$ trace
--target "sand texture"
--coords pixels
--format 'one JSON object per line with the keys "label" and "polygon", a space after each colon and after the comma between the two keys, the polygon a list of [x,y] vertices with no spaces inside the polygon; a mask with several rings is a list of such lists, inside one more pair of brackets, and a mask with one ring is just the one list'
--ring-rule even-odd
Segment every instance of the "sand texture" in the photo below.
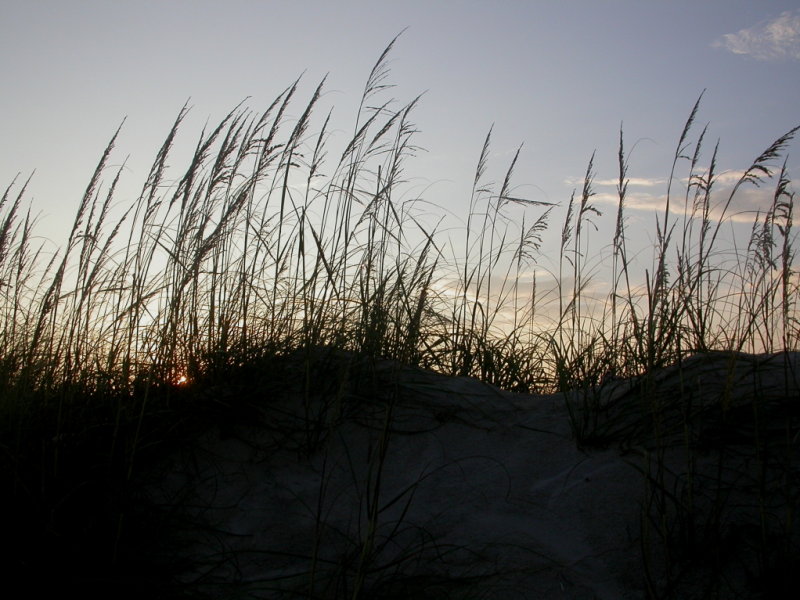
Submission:
{"label": "sand texture", "polygon": [[648,589],[666,597],[705,597],[712,574],[720,597],[762,593],[770,584],[758,579],[760,557],[750,538],[772,535],[797,543],[791,515],[798,493],[797,429],[800,418],[797,355],[756,356],[711,352],[635,380],[618,380],[578,392],[540,396],[507,393],[473,379],[449,377],[392,363],[364,363],[345,355],[327,358],[308,372],[299,361],[285,363],[283,382],[251,380],[206,389],[205,395],[243,408],[241,419],[226,418],[183,444],[150,472],[145,485],[150,506],[169,513],[168,543],[158,546],[158,560],[184,565],[182,580],[187,587],[214,597],[259,598],[310,597],[419,598],[555,598],[617,600],[648,597]]}

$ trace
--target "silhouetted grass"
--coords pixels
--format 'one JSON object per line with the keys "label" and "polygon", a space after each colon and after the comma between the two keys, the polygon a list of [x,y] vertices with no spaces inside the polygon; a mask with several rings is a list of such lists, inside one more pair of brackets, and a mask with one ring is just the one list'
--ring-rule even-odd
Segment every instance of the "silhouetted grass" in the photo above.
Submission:
{"label": "silhouetted grass", "polygon": [[[0,458],[10,508],[3,512],[15,556],[9,570],[33,585],[41,572],[103,592],[113,583],[131,594],[171,593],[171,572],[157,573],[143,560],[161,524],[136,504],[136,480],[161,453],[209,422],[251,420],[253,407],[232,395],[210,398],[203,390],[256,378],[267,391],[284,386],[290,364],[293,385],[303,401],[303,416],[288,437],[305,452],[315,452],[339,418],[339,402],[353,362],[330,363],[330,356],[389,359],[454,375],[473,376],[516,392],[565,392],[577,444],[635,443],[638,435],[653,441],[647,520],[655,513],[651,534],[667,547],[699,545],[698,526],[707,527],[703,544],[721,534],[716,517],[727,506],[721,491],[698,525],[692,508],[672,493],[663,460],[675,429],[691,428],[693,413],[667,422],[675,398],[661,399],[649,375],[694,353],[714,350],[770,352],[798,350],[798,278],[794,263],[793,194],[788,171],[779,162],[797,128],[791,130],[760,154],[729,191],[717,200],[716,147],[707,166],[700,164],[706,129],[690,142],[700,100],[693,108],[675,149],[663,214],[656,219],[653,263],[642,269],[627,245],[628,159],[620,131],[618,202],[610,251],[610,294],[598,300],[585,292],[593,279],[587,232],[603,216],[594,201],[592,156],[582,188],[567,204],[553,276],[554,295],[543,294],[535,270],[554,207],[514,195],[512,181],[517,152],[498,188],[487,181],[491,131],[480,152],[463,230],[458,236],[419,215],[423,200],[406,199],[404,168],[415,152],[413,114],[418,98],[401,105],[388,97],[386,58],[393,41],[370,72],[350,139],[334,157],[330,150],[331,114],[317,118],[324,79],[303,106],[296,81],[259,114],[237,106],[212,129],[202,131],[189,163],[178,173],[166,166],[188,108],[180,110],[135,201],[120,209],[116,191],[124,170],[109,167],[119,130],[111,138],[81,199],[66,239],[51,256],[36,236],[36,222],[23,207],[26,184],[11,183],[0,200]],[[772,205],[754,220],[746,248],[722,247],[721,232],[730,222],[732,201],[744,187],[774,185]],[[609,422],[597,386],[619,377],[637,377],[639,406]],[[370,506],[371,536],[357,541],[358,558],[344,590],[353,598],[366,594],[365,575],[376,545],[377,505]],[[791,525],[784,528],[787,551],[776,558],[765,549],[774,543],[765,505],[760,536],[764,578],[795,546]],[[658,598],[677,588],[676,566],[664,585],[653,580],[651,593]],[[769,442],[759,435],[748,441],[755,455],[765,457]],[[797,439],[794,420],[786,435],[795,435],[781,451],[791,454]],[[318,373],[334,363],[341,369],[322,382]],[[690,477],[695,443],[686,442]],[[386,404],[386,440],[392,405]]]}

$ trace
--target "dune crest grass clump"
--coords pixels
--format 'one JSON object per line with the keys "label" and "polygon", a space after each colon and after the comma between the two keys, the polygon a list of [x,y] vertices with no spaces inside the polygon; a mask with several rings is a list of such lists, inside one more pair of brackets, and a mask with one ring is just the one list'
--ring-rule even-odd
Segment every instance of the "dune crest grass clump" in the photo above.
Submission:
{"label": "dune crest grass clump", "polygon": [[[0,441],[4,482],[24,524],[10,534],[22,544],[17,571],[33,572],[29,559],[49,547],[53,563],[74,574],[75,565],[63,556],[89,556],[103,573],[79,574],[81,580],[125,579],[139,545],[126,494],[135,475],[205,412],[192,391],[254,373],[280,379],[287,356],[297,365],[306,419],[306,450],[312,452],[324,438],[321,424],[331,412],[312,401],[320,349],[376,360],[388,359],[449,374],[474,377],[518,392],[568,392],[575,438],[587,447],[598,440],[602,410],[596,387],[611,379],[638,377],[643,398],[653,389],[647,375],[697,352],[716,350],[760,352],[798,351],[798,275],[794,261],[794,194],[783,157],[797,128],[776,139],[719,199],[715,147],[707,167],[701,161],[706,129],[690,142],[700,100],[692,109],[676,147],[662,214],[656,218],[652,265],[637,263],[626,233],[629,175],[622,131],[619,138],[616,225],[609,251],[610,289],[602,299],[587,293],[593,280],[588,233],[603,215],[595,202],[593,156],[580,191],[567,202],[550,292],[541,294],[541,244],[556,207],[515,195],[512,182],[518,150],[497,187],[488,181],[491,130],[484,138],[460,234],[440,225],[447,215],[430,216],[431,201],[408,196],[405,168],[415,156],[413,113],[420,97],[398,104],[389,94],[387,59],[392,41],[368,77],[349,140],[334,151],[332,113],[321,108],[324,79],[303,103],[296,80],[259,114],[239,106],[199,136],[187,166],[179,170],[168,166],[189,107],[182,107],[133,203],[121,207],[117,194],[125,169],[110,167],[119,131],[112,136],[86,188],[65,241],[51,254],[36,235],[37,220],[23,207],[27,183],[11,182],[0,199]],[[773,185],[772,204],[754,219],[746,247],[722,247],[733,203],[746,187]]]}

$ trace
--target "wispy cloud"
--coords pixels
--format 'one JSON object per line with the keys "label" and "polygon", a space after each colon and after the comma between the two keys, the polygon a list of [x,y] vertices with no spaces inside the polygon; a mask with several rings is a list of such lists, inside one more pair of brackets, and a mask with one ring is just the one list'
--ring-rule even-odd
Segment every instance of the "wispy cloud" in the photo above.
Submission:
{"label": "wispy cloud", "polygon": [[777,60],[781,59],[800,60],[800,10],[783,12],[779,17],[761,22],[750,28],[741,29],[737,32],[725,34],[713,42],[711,46],[725,49],[735,54],[749,55],[758,60]]}
{"label": "wispy cloud", "polygon": [[[630,187],[651,187],[661,185],[665,183],[667,179],[661,178],[643,178],[632,177],[625,179]],[[596,186],[617,186],[619,182],[618,178],[614,179],[603,179],[594,181]]]}
{"label": "wispy cloud", "polygon": [[[749,185],[739,188],[724,212],[724,217],[734,222],[745,223],[752,223],[758,214],[761,218],[772,207],[775,181],[766,181],[760,188]],[[723,217],[723,210],[736,184],[743,175],[742,171],[733,170],[718,174],[715,179],[709,216],[713,221]],[[658,213],[664,210],[666,203],[666,192],[654,194],[643,191],[630,190],[625,201],[625,208],[629,211],[650,211]],[[670,206],[670,214],[682,217],[686,209],[691,215],[694,192],[690,192],[689,206],[685,206],[686,179],[681,179],[673,194]],[[597,205],[616,206],[620,200],[616,193],[599,192],[591,200]]]}
{"label": "wispy cloud", "polygon": [[[663,178],[650,178],[632,177],[627,179],[629,187],[633,187],[637,186],[644,187],[650,187],[662,185],[667,181]],[[618,186],[619,180],[617,177],[612,179],[597,179],[593,181],[593,185],[597,187],[606,186]],[[565,179],[564,183],[569,186],[582,186],[584,181],[584,176],[578,176]]]}

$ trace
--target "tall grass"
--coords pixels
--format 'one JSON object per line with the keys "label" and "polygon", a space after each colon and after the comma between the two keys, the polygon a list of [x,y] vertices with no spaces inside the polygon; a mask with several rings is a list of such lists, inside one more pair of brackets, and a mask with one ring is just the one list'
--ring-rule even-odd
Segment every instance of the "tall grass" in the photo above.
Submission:
{"label": "tall grass", "polygon": [[[581,402],[570,406],[578,442],[589,443],[597,432],[599,405],[591,387],[612,376],[645,377],[695,351],[728,350],[770,352],[799,349],[798,276],[795,264],[794,194],[783,157],[797,128],[776,139],[718,199],[717,147],[704,167],[702,160],[706,129],[690,142],[701,100],[694,105],[676,146],[662,214],[656,220],[652,265],[642,265],[633,258],[626,229],[629,174],[622,130],[618,150],[618,199],[610,248],[595,249],[588,236],[604,217],[594,199],[594,155],[589,162],[581,191],[567,201],[550,296],[541,293],[542,241],[555,207],[515,195],[512,178],[520,150],[515,154],[498,187],[488,182],[491,130],[480,149],[471,195],[465,202],[465,227],[460,237],[437,225],[447,215],[431,216],[429,201],[408,197],[404,168],[415,155],[413,114],[419,98],[401,104],[389,96],[387,60],[392,41],[369,74],[349,140],[332,156],[331,113],[320,108],[324,79],[303,103],[296,80],[259,114],[238,105],[213,128],[201,131],[188,164],[176,174],[168,165],[189,107],[179,112],[135,200],[120,210],[117,192],[125,167],[110,168],[119,129],[105,148],[78,207],[66,239],[52,255],[38,242],[36,221],[23,206],[27,183],[11,182],[0,200],[0,397],[4,476],[17,506],[43,527],[31,540],[67,540],[70,526],[60,510],[101,472],[123,485],[183,416],[182,387],[218,381],[271,357],[302,356],[307,450],[319,445],[331,406],[313,403],[316,351],[328,347],[372,358],[386,358],[451,374],[473,376],[517,392],[584,391]],[[772,205],[754,219],[749,242],[743,248],[722,241],[734,201],[748,186],[773,186]],[[600,300],[586,293],[596,275],[588,257],[601,252],[610,265],[610,293]],[[102,533],[113,557],[126,535],[125,510],[117,510],[114,530]],[[90,453],[93,473],[82,472]]]}

